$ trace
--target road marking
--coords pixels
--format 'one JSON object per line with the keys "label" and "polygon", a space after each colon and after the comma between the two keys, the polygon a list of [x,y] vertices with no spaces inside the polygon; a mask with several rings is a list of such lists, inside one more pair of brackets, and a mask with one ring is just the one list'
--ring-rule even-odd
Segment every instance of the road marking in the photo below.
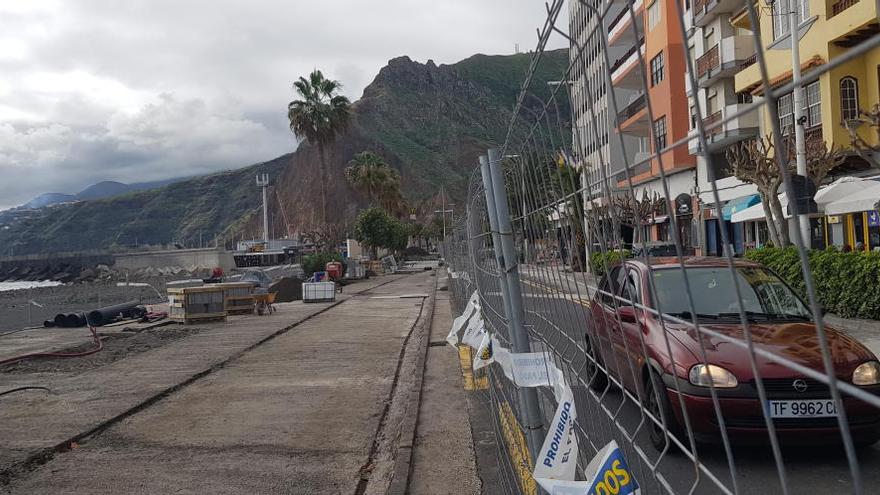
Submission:
{"label": "road marking", "polygon": [[558,295],[565,299],[588,308],[591,305],[588,299],[581,298],[573,294],[563,292],[557,288],[545,285],[541,283],[525,279],[521,279],[522,283],[545,291],[545,292]]}
{"label": "road marking", "polygon": [[479,376],[475,376],[472,367],[473,359],[471,349],[468,345],[459,345],[458,350],[460,366],[464,381],[464,389],[469,391],[478,390],[484,390],[488,389],[488,377],[483,373]]}

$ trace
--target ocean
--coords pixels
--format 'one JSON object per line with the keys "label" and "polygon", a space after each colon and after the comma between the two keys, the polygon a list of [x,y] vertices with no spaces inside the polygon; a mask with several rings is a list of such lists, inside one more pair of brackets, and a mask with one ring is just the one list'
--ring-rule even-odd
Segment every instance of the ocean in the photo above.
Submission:
{"label": "ocean", "polygon": [[45,280],[43,281],[27,281],[5,282],[0,282],[0,292],[32,288],[57,286],[62,284],[61,282]]}

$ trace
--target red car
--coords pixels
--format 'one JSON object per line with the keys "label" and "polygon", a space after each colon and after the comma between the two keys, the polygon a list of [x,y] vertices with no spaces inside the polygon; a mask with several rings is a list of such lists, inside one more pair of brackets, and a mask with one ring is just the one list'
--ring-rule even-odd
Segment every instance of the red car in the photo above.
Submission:
{"label": "red car", "polygon": [[[703,442],[719,442],[721,438],[718,420],[710,393],[709,380],[715,384],[729,438],[737,441],[768,439],[763,410],[769,411],[780,441],[840,442],[836,408],[827,385],[756,354],[755,362],[767,395],[767,405],[761,404],[748,350],[724,339],[701,334],[707,358],[703,361],[698,334],[692,326],[664,320],[666,333],[657,314],[644,310],[641,305],[689,322],[693,319],[678,259],[656,257],[649,265],[633,259],[614,266],[602,281],[590,307],[591,315],[586,335],[587,352],[641,401],[656,418],[664,418],[672,433],[685,434],[684,421],[674,377],[676,377],[696,440]],[[821,352],[812,317],[806,305],[778,275],[756,263],[735,260],[735,271],[755,348],[781,356],[824,374]],[[686,271],[700,327],[745,341],[731,269],[723,258],[685,258]],[[880,396],[880,364],[872,352],[850,336],[825,326],[837,378]],[[843,400],[854,441],[859,445],[870,445],[880,439],[880,410],[843,393]],[[596,365],[588,366],[591,389],[604,391],[608,379]],[[668,439],[662,427],[650,421],[652,442],[657,449],[663,449]],[[656,293],[650,289],[651,277]],[[636,301],[635,306],[621,300]]]}

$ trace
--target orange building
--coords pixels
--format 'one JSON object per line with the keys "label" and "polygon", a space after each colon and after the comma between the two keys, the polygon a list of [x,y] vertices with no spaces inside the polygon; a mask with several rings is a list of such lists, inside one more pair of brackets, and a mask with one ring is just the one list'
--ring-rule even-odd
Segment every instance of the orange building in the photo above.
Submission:
{"label": "orange building", "polygon": [[[631,16],[628,9],[624,9],[609,27],[609,42],[611,47],[627,46],[626,52],[610,68],[612,84],[617,95],[624,95],[625,99],[618,98],[617,131],[638,141],[638,148],[628,155],[634,164],[630,173],[639,198],[644,190],[664,196],[665,192],[661,181],[661,165],[666,175],[670,196],[679,207],[668,206],[666,215],[659,214],[644,228],[647,239],[655,241],[671,241],[668,216],[673,209],[678,216],[679,238],[684,246],[692,246],[694,237],[692,231],[692,196],[696,182],[696,159],[689,151],[685,140],[689,132],[690,116],[683,74],[687,71],[684,46],[685,42],[680,28],[675,0],[637,0],[634,5],[635,19]],[[617,174],[618,187],[627,187],[624,174]],[[639,40],[633,26],[634,22],[638,26]],[[683,143],[672,147],[678,140]],[[653,129],[654,141],[650,137]]]}

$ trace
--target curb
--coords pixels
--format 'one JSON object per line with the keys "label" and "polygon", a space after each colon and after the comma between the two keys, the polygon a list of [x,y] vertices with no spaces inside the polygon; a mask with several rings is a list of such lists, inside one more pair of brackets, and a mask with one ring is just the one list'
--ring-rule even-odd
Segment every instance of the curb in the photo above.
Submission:
{"label": "curb", "polygon": [[407,493],[411,474],[413,450],[417,431],[426,363],[429,346],[430,335],[434,312],[437,287],[438,274],[434,280],[434,285],[431,295],[425,303],[425,309],[422,313],[423,317],[416,325],[413,330],[423,334],[418,349],[413,386],[408,401],[406,409],[408,413],[402,425],[391,481],[385,495],[403,495]]}

